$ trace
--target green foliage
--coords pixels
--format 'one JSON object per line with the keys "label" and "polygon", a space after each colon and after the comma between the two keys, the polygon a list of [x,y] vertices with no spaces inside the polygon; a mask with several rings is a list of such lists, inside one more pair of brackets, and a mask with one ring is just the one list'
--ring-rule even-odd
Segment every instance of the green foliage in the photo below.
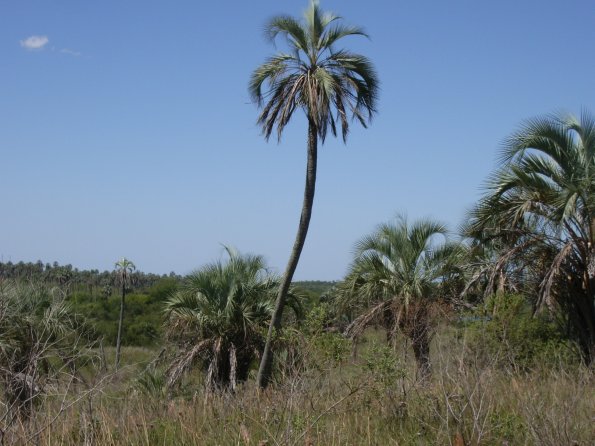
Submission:
{"label": "green foliage", "polygon": [[[157,344],[163,337],[163,306],[159,291],[152,295],[149,289],[149,294],[134,293],[126,296],[126,323],[122,328],[122,344],[130,346],[149,346]],[[116,341],[120,299],[117,295],[106,299],[80,292],[72,295],[69,300],[73,310],[86,316],[98,336],[102,336],[106,344],[113,345]],[[174,289],[169,286],[163,287],[167,289]]]}
{"label": "green foliage", "polygon": [[[48,286],[59,286],[65,291],[69,293],[84,291],[98,296],[109,297],[114,290],[114,275],[113,271],[81,270],[70,265],[59,265],[56,261],[52,264],[40,262],[21,262],[16,263],[8,262],[0,262],[0,279],[13,279],[19,281],[23,280],[38,283],[43,283]],[[172,273],[168,276],[135,271],[131,275],[131,280],[136,290],[146,290],[165,280],[180,281],[181,277]]]}
{"label": "green foliage", "polygon": [[468,324],[470,331],[472,348],[483,355],[487,360],[494,361],[502,367],[518,370],[526,370],[541,366],[554,366],[576,360],[576,353],[569,342],[561,331],[559,325],[542,313],[534,315],[532,307],[524,297],[519,295],[499,294],[487,300],[483,309],[477,314],[473,316]]}
{"label": "green foliage", "polygon": [[374,382],[377,384],[376,389],[381,392],[388,389],[394,388],[398,381],[406,377],[406,367],[401,362],[395,354],[394,349],[386,345],[380,345],[374,342],[368,351],[365,356],[365,362],[367,370],[371,372]]}
{"label": "green foliage", "polygon": [[[16,283],[33,283],[45,289],[54,289],[56,293],[62,293],[73,312],[84,316],[97,337],[103,337],[106,345],[111,345],[116,343],[119,306],[119,297],[113,294],[119,289],[113,282],[113,272],[81,271],[69,265],[65,266],[36,264],[20,262],[16,264],[0,263],[0,277],[15,277]],[[126,295],[126,322],[122,329],[122,344],[130,346],[154,346],[163,338],[163,302],[178,289],[180,278],[176,276],[162,276],[133,272],[129,277],[134,286],[134,293]],[[69,272],[70,281],[59,284],[56,278],[64,276],[63,272]],[[37,307],[39,310],[46,300],[42,298]]]}
{"label": "green foliage", "polygon": [[343,336],[338,333],[328,330],[329,328],[331,319],[328,305],[322,304],[311,310],[306,319],[304,326],[304,333],[306,334],[308,342],[313,345],[325,362],[335,366],[345,361],[349,353],[351,346],[351,342]]}
{"label": "green foliage", "polygon": [[295,326],[286,328],[277,337],[275,341],[278,360],[277,365],[277,373],[283,377],[293,378],[296,374],[307,373],[315,373],[341,366],[347,360],[351,347],[351,341],[332,329],[331,324],[332,320],[329,304],[321,304],[314,307],[308,312],[303,320],[299,322],[299,328]]}
{"label": "green foliage", "polygon": [[300,301],[305,312],[309,311],[316,306],[323,300],[325,295],[329,292],[336,282],[320,281],[297,281],[292,283],[292,285],[296,291],[300,294]]}
{"label": "green foliage", "polygon": [[141,373],[133,384],[133,388],[142,394],[154,399],[163,399],[167,397],[166,376],[164,372],[159,370],[151,370],[147,369]]}
{"label": "green foliage", "polygon": [[161,279],[157,282],[147,290],[151,302],[163,302],[170,296],[176,292],[179,286],[180,281],[177,278],[170,277]]}
{"label": "green foliage", "polygon": [[501,248],[496,263],[503,275],[502,285],[511,281],[510,272],[517,270],[517,285],[513,288],[535,295],[537,307],[553,309],[564,315],[569,325],[569,331],[578,342],[584,361],[588,363],[595,358],[595,298],[593,266],[595,257],[595,118],[585,110],[580,117],[561,114],[539,117],[526,121],[521,128],[507,139],[500,156],[500,166],[488,179],[486,193],[470,214],[467,232],[482,241],[496,242]]}
{"label": "green foliage", "polygon": [[490,436],[496,440],[503,441],[515,441],[520,444],[521,439],[526,438],[527,432],[527,425],[521,416],[517,413],[501,409],[493,412],[488,418],[488,423],[490,427]]}

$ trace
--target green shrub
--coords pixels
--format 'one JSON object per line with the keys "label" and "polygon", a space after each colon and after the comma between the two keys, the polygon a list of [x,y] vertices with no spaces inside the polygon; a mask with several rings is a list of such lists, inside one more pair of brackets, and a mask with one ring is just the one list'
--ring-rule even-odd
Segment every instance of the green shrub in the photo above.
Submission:
{"label": "green shrub", "polygon": [[150,298],[151,302],[163,302],[177,290],[179,285],[179,281],[174,278],[168,277],[160,280],[148,290],[148,294]]}
{"label": "green shrub", "polygon": [[560,329],[559,325],[544,313],[540,313],[535,315],[530,304],[525,297],[518,295],[507,295],[495,295],[488,300],[480,311],[462,320],[470,336],[470,345],[476,355],[493,362],[503,367],[518,370],[527,370],[540,366],[554,366],[570,362],[576,359],[571,343],[564,335]]}
{"label": "green shrub", "polygon": [[372,375],[374,381],[377,385],[378,389],[382,391],[394,388],[398,382],[406,377],[406,371],[405,366],[401,362],[395,353],[394,349],[387,345],[380,345],[374,342],[365,356],[365,363],[368,370]]}
{"label": "green shrub", "polygon": [[333,331],[329,331],[330,320],[329,307],[325,304],[320,304],[312,309],[308,314],[305,321],[303,330],[307,337],[309,342],[315,349],[318,355],[324,362],[335,366],[347,359],[351,346],[351,342],[340,334]]}
{"label": "green shrub", "polygon": [[[171,289],[171,284],[164,284],[160,282],[149,290],[149,294],[133,293],[126,295],[122,344],[129,346],[153,346],[162,337],[163,313],[161,299],[164,289]],[[74,312],[83,315],[88,319],[97,335],[103,337],[106,345],[113,345],[116,341],[120,302],[120,297],[116,295],[106,299],[83,293],[75,293],[68,299]]]}

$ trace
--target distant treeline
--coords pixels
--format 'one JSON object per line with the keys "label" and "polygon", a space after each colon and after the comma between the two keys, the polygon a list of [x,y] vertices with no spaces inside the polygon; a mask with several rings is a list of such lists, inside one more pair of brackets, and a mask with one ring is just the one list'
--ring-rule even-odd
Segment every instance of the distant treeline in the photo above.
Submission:
{"label": "distant treeline", "polygon": [[[113,287],[115,275],[113,271],[100,271],[96,269],[86,270],[81,270],[69,264],[61,266],[58,262],[46,263],[39,260],[35,262],[0,262],[0,280],[7,279],[29,280],[33,281],[59,285],[82,285],[90,294],[101,293],[103,288]],[[133,279],[133,288],[138,291],[150,289],[162,279],[169,278],[179,281],[183,278],[174,272],[162,275],[135,271],[131,274]],[[298,281],[293,283],[304,292],[317,297],[325,293],[335,285],[335,281]]]}
{"label": "distant treeline", "polygon": [[[71,290],[85,290],[92,294],[104,294],[109,296],[114,283],[115,276],[113,271],[100,271],[96,269],[88,270],[80,270],[70,264],[61,265],[56,262],[44,264],[40,259],[36,262],[0,262],[0,280],[7,279],[26,280],[64,286]],[[145,290],[157,284],[161,279],[171,278],[179,281],[183,277],[172,272],[168,275],[161,275],[136,271],[131,274],[133,287],[139,290]]]}
{"label": "distant treeline", "polygon": [[298,288],[312,297],[319,297],[323,295],[329,291],[337,282],[333,281],[296,281],[292,284]]}

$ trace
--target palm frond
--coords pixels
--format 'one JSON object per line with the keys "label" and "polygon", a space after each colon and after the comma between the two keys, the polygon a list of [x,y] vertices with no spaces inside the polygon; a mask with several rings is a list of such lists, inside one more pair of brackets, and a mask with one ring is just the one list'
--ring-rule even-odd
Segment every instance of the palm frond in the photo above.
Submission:
{"label": "palm frond", "polygon": [[304,52],[307,52],[309,48],[307,35],[301,24],[291,16],[277,16],[270,20],[265,27],[265,35],[270,41],[274,41],[279,34],[285,35],[290,45]]}

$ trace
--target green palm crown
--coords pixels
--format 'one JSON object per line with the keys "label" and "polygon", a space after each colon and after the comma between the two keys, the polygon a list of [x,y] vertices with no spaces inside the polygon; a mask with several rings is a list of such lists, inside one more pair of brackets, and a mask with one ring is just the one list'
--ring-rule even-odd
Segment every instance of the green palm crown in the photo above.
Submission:
{"label": "green palm crown", "polygon": [[[355,117],[365,128],[374,113],[378,86],[377,74],[367,57],[334,47],[341,38],[352,35],[366,35],[362,28],[342,25],[339,16],[321,11],[317,1],[312,1],[301,22],[290,16],[279,16],[272,19],[265,28],[266,35],[272,42],[280,35],[285,37],[290,50],[286,53],[282,51],[270,58],[253,72],[248,89],[253,99],[262,109],[258,119],[266,138],[269,138],[276,125],[278,139],[297,108],[303,109],[309,121],[315,126],[318,135],[323,142],[329,128],[336,137],[339,123],[344,141],[349,131],[349,116]],[[268,81],[268,89],[263,88]]]}

